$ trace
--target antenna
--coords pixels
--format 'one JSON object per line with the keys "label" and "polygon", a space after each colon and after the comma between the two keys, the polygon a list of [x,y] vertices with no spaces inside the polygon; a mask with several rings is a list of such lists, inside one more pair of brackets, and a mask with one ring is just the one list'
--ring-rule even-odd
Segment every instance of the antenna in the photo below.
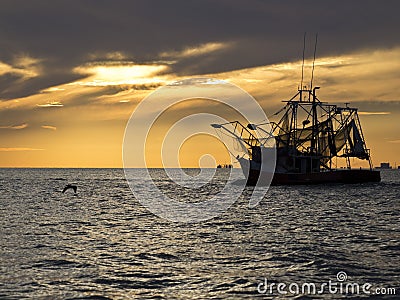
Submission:
{"label": "antenna", "polygon": [[303,42],[303,46],[302,63],[302,70],[301,81],[300,90],[304,89],[303,88],[304,71],[305,55],[306,36],[306,32],[304,32]]}
{"label": "antenna", "polygon": [[312,69],[311,82],[310,86],[310,90],[312,90],[313,85],[313,81],[315,65],[316,54],[317,46],[318,37],[318,33],[317,32],[315,39],[314,55]]}

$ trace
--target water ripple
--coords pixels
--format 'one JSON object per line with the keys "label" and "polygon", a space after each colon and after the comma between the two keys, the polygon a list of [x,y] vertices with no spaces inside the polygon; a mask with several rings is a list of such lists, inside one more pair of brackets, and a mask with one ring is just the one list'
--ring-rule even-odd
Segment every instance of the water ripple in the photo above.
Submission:
{"label": "water ripple", "polygon": [[[383,182],[374,184],[272,187],[258,207],[251,209],[247,205],[252,189],[246,189],[238,201],[225,213],[209,221],[197,224],[170,223],[149,213],[132,195],[120,169],[3,169],[0,176],[0,252],[0,299],[40,299],[240,299],[269,298],[257,292],[257,286],[265,277],[270,282],[325,282],[336,279],[338,271],[346,272],[351,282],[368,282],[376,286],[398,287],[400,282],[400,246],[399,205],[400,171],[383,172]],[[215,177],[213,184],[191,192],[186,189],[178,190],[161,176],[157,183],[181,200],[200,199],[217,194],[223,181]],[[78,196],[60,193],[67,181],[78,185]],[[315,297],[293,296],[293,298],[314,299]],[[341,298],[337,295],[323,295],[327,298]],[[141,180],[140,169],[135,180]],[[32,177],[36,185],[32,187]]]}

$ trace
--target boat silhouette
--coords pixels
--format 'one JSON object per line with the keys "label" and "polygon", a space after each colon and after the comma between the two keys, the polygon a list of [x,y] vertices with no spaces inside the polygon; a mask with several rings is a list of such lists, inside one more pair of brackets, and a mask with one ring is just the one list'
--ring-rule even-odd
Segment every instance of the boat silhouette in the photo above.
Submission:
{"label": "boat silhouette", "polygon": [[[247,181],[247,185],[253,185],[265,183],[274,185],[289,184],[347,183],[380,182],[380,172],[373,169],[370,152],[366,145],[357,109],[350,107],[347,102],[344,107],[320,101],[315,92],[320,88],[315,86],[312,90],[302,86],[290,100],[284,101],[286,105],[274,115],[277,121],[245,125],[238,121],[234,121],[223,124],[211,124],[214,128],[227,131],[231,136],[242,144],[246,150],[243,156],[237,156],[236,158],[240,164]],[[366,169],[352,167],[352,159],[368,162]],[[345,160],[346,167],[339,167],[337,159]],[[276,157],[275,161],[271,162],[271,157]]]}

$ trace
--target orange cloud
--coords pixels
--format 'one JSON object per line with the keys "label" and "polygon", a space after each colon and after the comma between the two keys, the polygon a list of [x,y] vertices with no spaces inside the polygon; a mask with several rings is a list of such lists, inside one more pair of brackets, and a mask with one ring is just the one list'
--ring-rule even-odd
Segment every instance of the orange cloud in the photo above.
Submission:
{"label": "orange cloud", "polygon": [[51,102],[49,102],[45,104],[37,104],[38,107],[62,107],[64,106],[61,102],[55,101]]}
{"label": "orange cloud", "polygon": [[43,151],[44,149],[31,148],[19,147],[11,147],[9,148],[0,148],[0,152],[6,152],[23,151]]}
{"label": "orange cloud", "polygon": [[57,130],[57,127],[49,125],[42,125],[41,128],[45,129],[54,130],[54,131]]}
{"label": "orange cloud", "polygon": [[388,115],[392,113],[390,112],[363,112],[361,111],[357,113],[360,115]]}
{"label": "orange cloud", "polygon": [[1,126],[0,125],[0,129],[9,129],[18,130],[23,129],[28,127],[28,124],[26,123],[22,123],[24,124],[17,125]]}
{"label": "orange cloud", "polygon": [[207,43],[203,44],[193,47],[188,47],[180,51],[161,52],[160,57],[164,58],[167,57],[173,57],[184,58],[198,56],[207,54],[228,48],[232,44],[230,43],[219,43],[221,42],[214,43],[210,42],[212,43]]}

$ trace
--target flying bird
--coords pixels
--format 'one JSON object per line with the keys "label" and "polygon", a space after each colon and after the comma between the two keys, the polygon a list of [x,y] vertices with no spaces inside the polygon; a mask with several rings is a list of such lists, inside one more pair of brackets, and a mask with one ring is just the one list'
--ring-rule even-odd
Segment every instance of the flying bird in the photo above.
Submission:
{"label": "flying bird", "polygon": [[75,194],[77,193],[77,186],[69,184],[65,186],[62,192],[63,193],[64,193],[69,189],[73,189]]}

